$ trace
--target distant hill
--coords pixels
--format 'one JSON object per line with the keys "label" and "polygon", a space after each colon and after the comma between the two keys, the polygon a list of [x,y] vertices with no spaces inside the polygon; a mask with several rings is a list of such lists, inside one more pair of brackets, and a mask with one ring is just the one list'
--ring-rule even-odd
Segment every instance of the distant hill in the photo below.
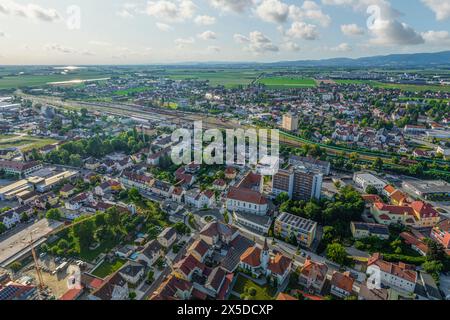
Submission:
{"label": "distant hill", "polygon": [[266,65],[279,66],[316,67],[404,67],[450,67],[450,51],[444,51],[446,52],[428,53],[404,54],[395,54],[383,56],[364,57],[355,59],[345,58],[339,58],[319,60],[310,60],[288,61],[269,63]]}

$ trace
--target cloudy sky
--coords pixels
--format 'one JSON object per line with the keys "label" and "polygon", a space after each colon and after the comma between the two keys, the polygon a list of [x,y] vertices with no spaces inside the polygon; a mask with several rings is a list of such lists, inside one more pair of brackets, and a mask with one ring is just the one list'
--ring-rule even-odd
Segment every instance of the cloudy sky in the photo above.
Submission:
{"label": "cloudy sky", "polygon": [[450,49],[450,0],[234,0],[34,0],[0,0],[0,64],[119,64],[164,63],[199,61],[271,61],[341,57],[358,57],[379,54],[441,51]]}

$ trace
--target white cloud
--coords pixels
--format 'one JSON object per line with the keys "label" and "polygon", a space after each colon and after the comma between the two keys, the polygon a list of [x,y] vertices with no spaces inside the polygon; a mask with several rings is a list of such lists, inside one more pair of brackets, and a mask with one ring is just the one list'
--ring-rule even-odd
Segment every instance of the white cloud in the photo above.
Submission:
{"label": "white cloud", "polygon": [[217,34],[214,32],[209,30],[207,31],[206,31],[197,35],[197,37],[201,39],[206,41],[207,40],[213,40],[217,39]]}
{"label": "white cloud", "polygon": [[216,23],[216,18],[211,16],[205,15],[198,15],[194,20],[194,22],[198,25],[205,26],[212,25]]}
{"label": "white cloud", "polygon": [[176,2],[165,0],[159,0],[157,1],[149,1],[147,5],[146,12],[149,16],[152,16],[159,19],[163,21],[176,22],[182,22],[188,19],[192,18],[196,10],[196,5],[192,1],[188,0],[183,0]]}
{"label": "white cloud", "polygon": [[124,3],[121,8],[117,13],[117,15],[123,18],[134,18],[136,12],[138,12],[138,8],[136,4],[130,3]]}
{"label": "white cloud", "polygon": [[450,0],[422,0],[422,2],[432,10],[436,15],[436,19],[440,21],[448,19],[450,16]]}
{"label": "white cloud", "polygon": [[50,22],[59,22],[62,18],[60,14],[57,10],[50,8],[44,8],[40,6],[33,4],[20,4],[14,1],[8,0],[3,0],[0,6],[0,13],[7,15],[11,15],[24,18],[28,18],[41,21]]}
{"label": "white cloud", "polygon": [[248,37],[241,34],[234,34],[234,40],[238,43],[244,45],[244,50],[257,54],[269,52],[275,52],[279,51],[279,48],[273,44],[271,40],[259,31],[254,31],[250,33]]}
{"label": "white cloud", "polygon": [[450,33],[447,31],[428,31],[421,34],[423,38],[427,44],[440,45],[450,44]]}
{"label": "white cloud", "polygon": [[278,0],[263,0],[260,4],[256,9],[256,13],[263,21],[277,23],[284,23],[287,19],[289,15],[289,6],[286,4]]}
{"label": "white cloud", "polygon": [[297,43],[290,41],[283,43],[282,46],[283,49],[289,51],[296,52],[300,51],[300,47]]}
{"label": "white cloud", "polygon": [[158,22],[155,24],[158,29],[162,31],[167,32],[173,29],[170,25],[164,23]]}
{"label": "white cloud", "polygon": [[344,35],[349,36],[357,36],[364,35],[364,29],[355,24],[347,24],[345,25],[341,25],[341,30]]}
{"label": "white cloud", "polygon": [[330,48],[331,51],[338,52],[348,52],[352,51],[352,47],[347,43],[342,43],[338,45],[338,46]]}
{"label": "white cloud", "polygon": [[0,32],[0,38],[6,37],[6,33],[1,31]]}
{"label": "white cloud", "polygon": [[396,20],[383,20],[379,19],[375,20],[373,26],[369,29],[374,38],[370,40],[372,44],[383,45],[414,45],[423,44],[424,40],[421,35],[416,32],[413,28],[406,24],[400,22]]}
{"label": "white cloud", "polygon": [[221,50],[219,47],[215,46],[208,46],[207,49],[207,51],[211,52],[216,53],[220,52]]}
{"label": "white cloud", "polygon": [[390,2],[387,0],[322,0],[323,5],[343,6],[347,6],[352,8],[356,11],[362,12],[366,14],[369,7],[373,7],[376,6],[379,10],[380,18],[388,20],[397,18],[402,15],[399,11],[392,7]]}
{"label": "white cloud", "polygon": [[315,25],[309,24],[302,22],[296,21],[294,22],[293,22],[290,28],[286,31],[285,35],[291,38],[307,40],[315,40],[319,37],[319,33],[317,30],[317,26]]}
{"label": "white cloud", "polygon": [[296,21],[302,22],[305,20],[310,20],[321,25],[321,26],[326,27],[331,24],[331,17],[323,12],[320,6],[316,2],[307,0],[303,3],[301,7],[298,7],[292,4],[289,8],[290,13],[289,14],[291,18]]}
{"label": "white cloud", "polygon": [[220,10],[228,12],[243,13],[249,8],[254,6],[255,2],[254,0],[209,0],[209,1],[212,5],[214,7]]}
{"label": "white cloud", "polygon": [[88,42],[90,43],[89,44],[97,46],[102,46],[104,47],[111,46],[111,43],[103,41],[93,40]]}
{"label": "white cloud", "polygon": [[191,37],[189,38],[179,38],[175,40],[175,43],[178,48],[183,48],[194,43],[195,43],[195,39]]}
{"label": "white cloud", "polygon": [[48,51],[52,51],[65,54],[73,54],[78,52],[75,49],[58,44],[54,43],[55,44],[48,44],[44,46],[44,49]]}

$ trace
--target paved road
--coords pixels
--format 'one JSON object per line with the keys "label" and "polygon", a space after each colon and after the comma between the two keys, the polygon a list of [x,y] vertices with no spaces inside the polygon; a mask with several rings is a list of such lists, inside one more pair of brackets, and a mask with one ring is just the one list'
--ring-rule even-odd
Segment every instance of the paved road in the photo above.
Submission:
{"label": "paved road", "polygon": [[[156,290],[171,272],[172,272],[171,267],[166,267],[157,279],[154,280],[152,284],[148,287],[144,294],[142,298],[142,300],[147,300]],[[187,250],[191,244],[195,241],[195,237],[191,237],[189,241],[182,247],[173,261],[172,264],[175,264],[183,258],[187,251]]]}
{"label": "paved road", "polygon": [[[273,238],[268,238],[268,245],[271,250],[276,250],[280,251],[287,256],[293,259],[295,264],[300,266],[304,264],[306,259],[300,255],[300,257],[297,253],[298,248],[277,239],[275,239],[275,245],[272,244]],[[334,271],[340,271],[341,267],[322,256],[318,255],[315,253],[307,250],[301,249],[300,251],[306,255],[304,256],[310,256],[313,261],[321,263],[327,264],[329,268],[328,273],[329,278]],[[239,226],[237,226],[242,234],[248,238],[252,240],[256,240],[257,244],[263,245],[264,243],[265,237],[258,234],[252,232]],[[365,281],[366,277],[364,273],[358,271],[351,268],[345,268],[349,271],[355,276],[357,276],[357,281],[361,283]]]}

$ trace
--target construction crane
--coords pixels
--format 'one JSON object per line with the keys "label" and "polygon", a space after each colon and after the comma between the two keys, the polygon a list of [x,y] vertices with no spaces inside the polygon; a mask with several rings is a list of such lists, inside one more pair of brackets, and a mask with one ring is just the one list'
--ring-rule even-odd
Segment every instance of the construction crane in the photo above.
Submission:
{"label": "construction crane", "polygon": [[39,284],[38,285],[39,290],[37,291],[39,292],[43,290],[44,290],[45,286],[40,268],[37,257],[35,249],[33,245],[33,232],[36,230],[32,230],[30,233],[30,243],[32,255],[37,276]]}

